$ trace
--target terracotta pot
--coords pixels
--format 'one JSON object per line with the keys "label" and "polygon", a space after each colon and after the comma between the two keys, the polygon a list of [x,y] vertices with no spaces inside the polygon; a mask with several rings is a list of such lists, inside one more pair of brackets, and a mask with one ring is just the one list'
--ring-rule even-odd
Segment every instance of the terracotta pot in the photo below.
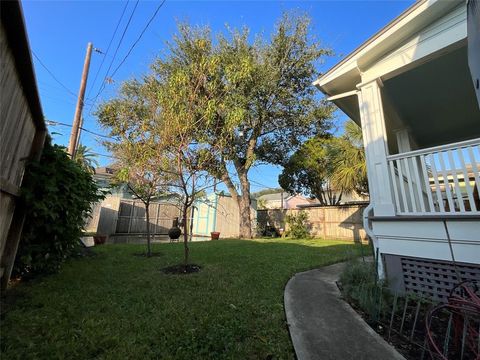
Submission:
{"label": "terracotta pot", "polygon": [[93,237],[95,245],[100,245],[105,244],[107,237],[108,236],[102,235],[94,235]]}
{"label": "terracotta pot", "polygon": [[218,240],[220,236],[220,232],[211,232],[211,240]]}

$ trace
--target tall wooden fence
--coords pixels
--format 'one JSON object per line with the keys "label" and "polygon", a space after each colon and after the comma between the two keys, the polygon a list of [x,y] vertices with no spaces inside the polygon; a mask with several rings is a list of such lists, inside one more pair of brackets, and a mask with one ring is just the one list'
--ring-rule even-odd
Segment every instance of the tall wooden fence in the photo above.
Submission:
{"label": "tall wooden fence", "polygon": [[348,206],[338,206],[316,207],[301,209],[292,209],[284,210],[278,209],[258,210],[257,215],[257,222],[259,229],[263,229],[267,226],[273,226],[277,229],[282,228],[288,230],[288,225],[285,220],[287,215],[291,214],[295,215],[304,210],[308,215],[307,227],[311,236],[327,239],[334,239],[354,241],[356,242],[369,240],[363,227],[363,220],[362,215],[366,205],[350,205]]}
{"label": "tall wooden fence", "polygon": [[[116,234],[133,234],[146,233],[147,228],[146,213],[145,205],[139,200],[121,200],[118,215],[116,230]],[[149,207],[149,214],[150,230],[152,234],[167,234],[173,223],[173,219],[180,216],[180,208],[175,204],[164,202],[159,203],[151,203]]]}
{"label": "tall wooden fence", "polygon": [[25,210],[27,205],[20,200],[20,193],[26,162],[39,159],[41,154],[46,134],[46,129],[36,87],[29,47],[21,7],[18,1],[1,1],[0,49],[1,71],[0,94],[1,98],[0,105],[1,126],[0,133],[0,264],[1,287],[5,288],[10,276],[25,220]]}

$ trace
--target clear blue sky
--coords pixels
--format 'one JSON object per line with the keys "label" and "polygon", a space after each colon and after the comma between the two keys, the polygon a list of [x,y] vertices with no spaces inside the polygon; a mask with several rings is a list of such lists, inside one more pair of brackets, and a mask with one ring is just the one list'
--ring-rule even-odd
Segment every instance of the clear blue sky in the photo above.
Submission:
{"label": "clear blue sky", "polygon": [[[236,28],[247,24],[253,34],[262,32],[267,36],[283,11],[295,9],[305,11],[313,18],[313,33],[324,45],[333,49],[336,55],[328,60],[320,70],[324,72],[412,4],[413,0],[397,1],[179,1],[167,0],[141,40],[114,77],[114,84],[107,84],[98,100],[106,99],[115,95],[116,87],[124,80],[145,73],[153,60],[165,47],[165,41],[169,40],[176,31],[176,20],[187,21],[193,24],[210,25],[214,31],[224,31],[226,23]],[[75,94],[78,90],[87,42],[91,41],[95,47],[105,52],[124,7],[126,1],[33,1],[23,1],[23,5],[31,47],[38,57],[65,86]],[[34,59],[35,70],[44,114],[47,119],[72,124],[76,98],[57,83],[47,71]],[[128,18],[134,7],[135,0],[131,0],[96,82],[92,88],[93,81],[104,55],[93,53],[87,92],[87,104],[84,110],[85,128],[102,134],[91,111],[91,100],[97,94]],[[129,49],[159,4],[157,1],[140,1],[113,64],[112,71]],[[252,188],[255,192],[264,187],[277,187],[280,169],[272,166],[261,166],[251,170]],[[67,145],[70,128],[61,126],[51,126],[49,131],[64,134],[53,136],[56,143]],[[106,153],[95,136],[83,132],[81,142],[92,148],[99,153]],[[107,164],[111,159],[99,157],[100,164]],[[336,121],[341,124],[346,118],[340,113]]]}

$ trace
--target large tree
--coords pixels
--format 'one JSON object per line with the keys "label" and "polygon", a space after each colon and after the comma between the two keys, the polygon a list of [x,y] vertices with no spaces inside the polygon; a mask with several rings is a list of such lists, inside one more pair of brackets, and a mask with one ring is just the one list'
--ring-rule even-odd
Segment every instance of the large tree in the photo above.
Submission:
{"label": "large tree", "polygon": [[345,130],[343,135],[339,137],[327,136],[317,136],[308,140],[288,159],[279,178],[280,185],[289,192],[300,192],[317,198],[321,205],[337,205],[341,200],[342,194],[354,192],[364,195],[368,193],[365,156],[363,147],[361,129],[350,119],[345,125]]}
{"label": "large tree", "polygon": [[312,84],[318,75],[318,65],[330,52],[309,36],[310,20],[305,16],[284,15],[279,21],[269,40],[263,38],[259,35],[251,42],[248,29],[229,30],[227,35],[220,34],[214,39],[209,28],[194,28],[184,24],[179,25],[179,33],[169,45],[169,50],[165,56],[159,58],[153,66],[153,76],[158,85],[169,88],[170,97],[163,107],[175,104],[175,112],[182,114],[194,124],[202,124],[195,133],[195,141],[206,149],[221,147],[220,151],[211,151],[212,156],[208,162],[208,172],[225,184],[234,200],[238,203],[240,215],[240,236],[246,238],[252,237],[252,226],[250,214],[251,197],[249,172],[257,163],[283,164],[286,157],[298,148],[306,138],[324,132],[333,108],[319,99]]}
{"label": "large tree", "polygon": [[96,154],[92,153],[92,149],[82,144],[80,144],[75,152],[74,161],[84,168],[88,172],[92,174],[95,172],[95,168],[100,165],[96,159]]}

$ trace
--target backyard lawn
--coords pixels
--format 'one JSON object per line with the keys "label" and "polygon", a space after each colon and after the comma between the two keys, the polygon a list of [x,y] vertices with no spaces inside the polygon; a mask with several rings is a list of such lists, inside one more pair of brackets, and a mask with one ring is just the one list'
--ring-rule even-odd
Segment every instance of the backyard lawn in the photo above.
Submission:
{"label": "backyard lawn", "polygon": [[1,342],[2,358],[7,359],[146,359],[286,359],[295,358],[285,321],[283,305],[283,292],[285,284],[294,273],[344,260],[360,254],[361,246],[337,241],[272,239],[268,240],[223,240],[211,242],[196,242],[191,245],[191,262],[203,267],[199,273],[184,275],[167,275],[161,272],[161,268],[181,262],[183,253],[182,244],[155,244],[154,249],[160,256],[149,258],[134,256],[146,248],[142,245],[106,245],[95,248],[96,256],[69,260],[60,273],[18,285],[12,290],[2,317]]}

